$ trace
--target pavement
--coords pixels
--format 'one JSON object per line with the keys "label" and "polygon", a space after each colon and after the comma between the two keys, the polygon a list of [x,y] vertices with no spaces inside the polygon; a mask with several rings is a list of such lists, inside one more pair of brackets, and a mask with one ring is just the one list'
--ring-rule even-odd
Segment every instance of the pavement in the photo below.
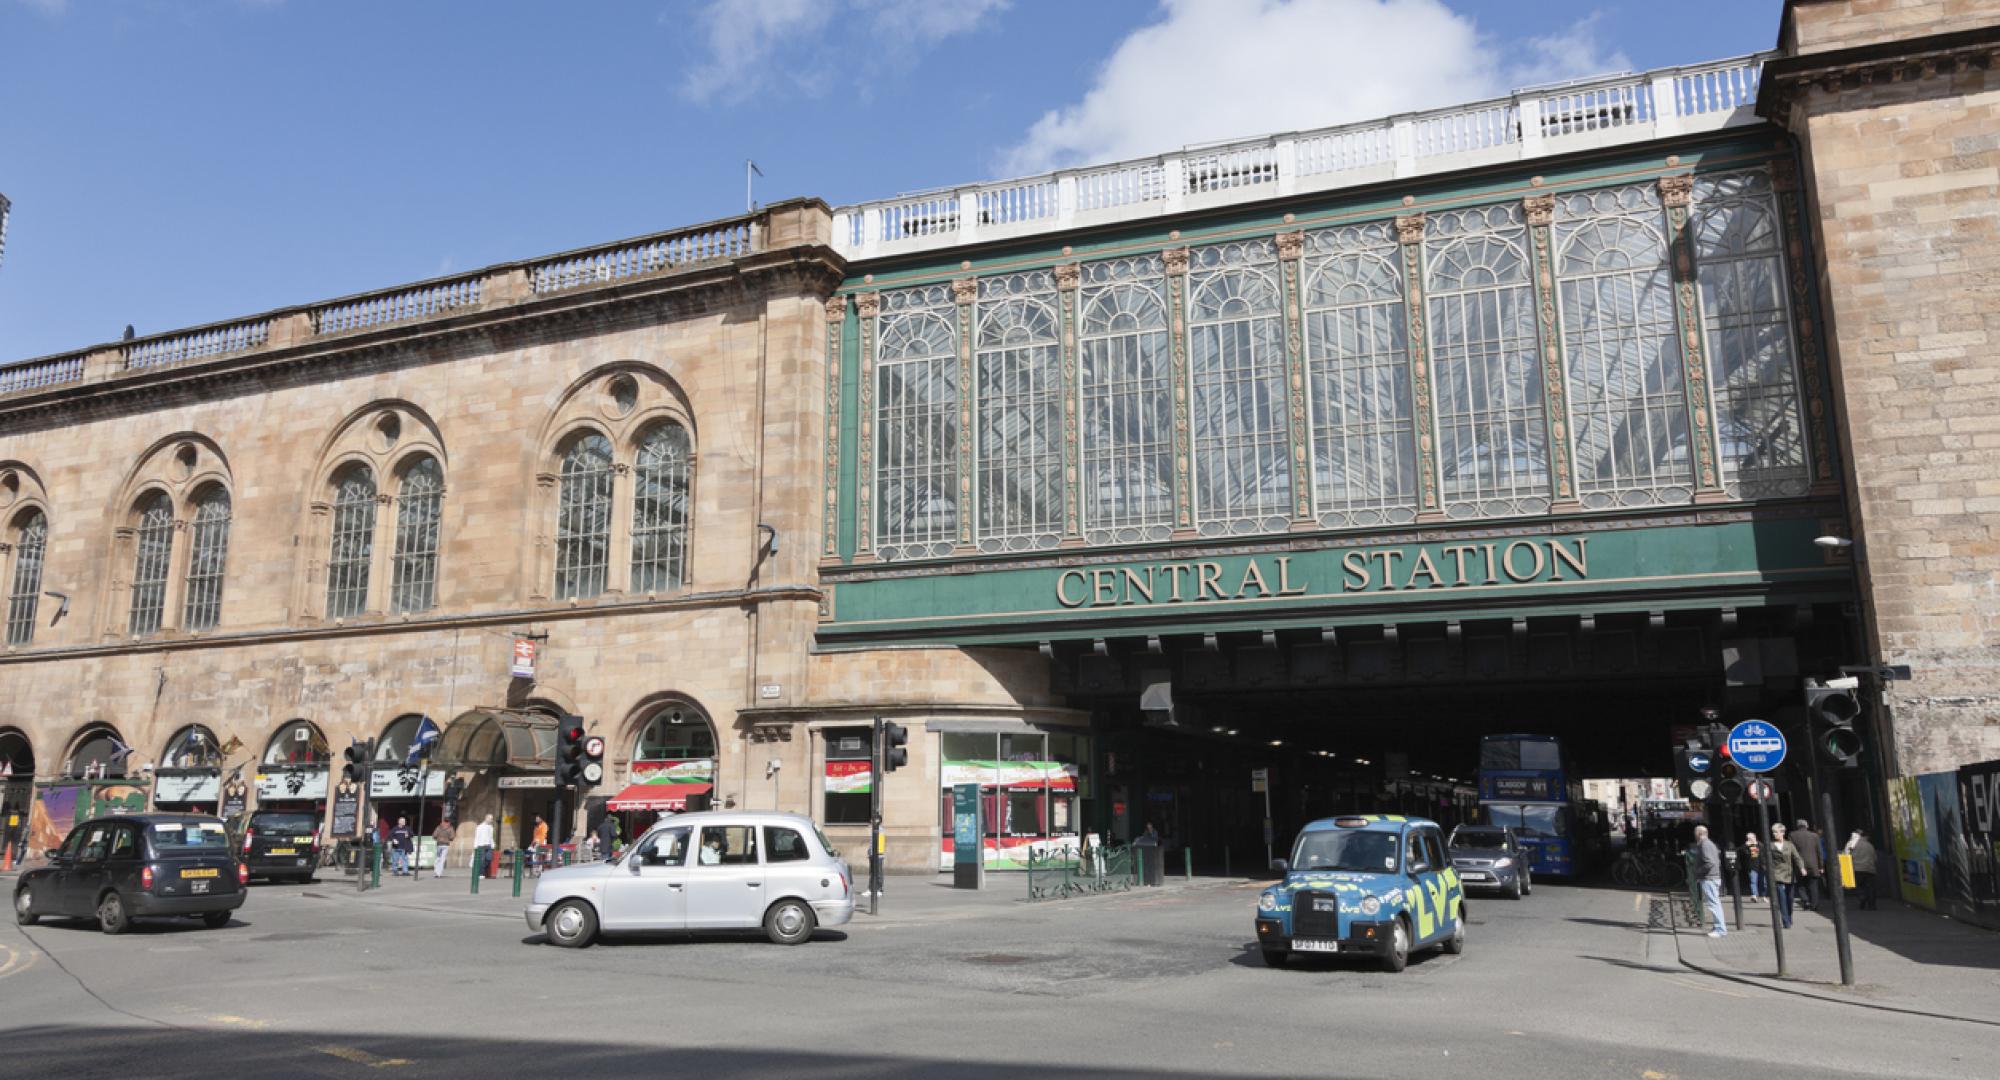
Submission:
{"label": "pavement", "polygon": [[[1082,899],[1026,903],[1020,875],[994,875],[986,892],[953,891],[940,877],[890,877],[881,910],[793,949],[730,935],[629,937],[580,950],[555,949],[524,925],[508,883],[486,882],[475,900],[462,876],[391,880],[367,893],[332,875],[312,885],[258,885],[231,925],[210,931],[193,922],[144,924],[113,938],[78,920],[0,927],[0,1075],[30,1077],[478,1077],[544,1072],[578,1078],[669,1072],[731,1078],[1089,1077],[1434,1077],[1462,1071],[1490,1078],[1679,1080],[1756,1075],[1760,1078],[1990,1077],[1992,1032],[1963,1022],[1853,1007],[1689,969],[1681,959],[1688,945],[1654,895],[1541,882],[1525,901],[1473,898],[1464,955],[1419,954],[1400,976],[1338,957],[1266,968],[1251,933],[1258,881],[1214,878]],[[1784,1053],[1772,1053],[1771,1031],[1785,1031]]]}
{"label": "pavement", "polygon": [[[2000,1026],[2000,934],[1895,901],[1882,899],[1879,910],[1857,911],[1851,900],[1847,911],[1854,986],[1841,985],[1836,932],[1828,904],[1815,911],[1794,910],[1792,929],[1785,931],[1786,976],[1779,977],[1771,925],[1775,911],[1769,904],[1744,904],[1743,922],[1721,938],[1706,938],[1704,927],[1678,926],[1677,941],[1683,963],[1696,970],[1777,992],[1804,995],[1832,1002]],[[1734,920],[1733,906],[1724,898],[1725,917]]]}

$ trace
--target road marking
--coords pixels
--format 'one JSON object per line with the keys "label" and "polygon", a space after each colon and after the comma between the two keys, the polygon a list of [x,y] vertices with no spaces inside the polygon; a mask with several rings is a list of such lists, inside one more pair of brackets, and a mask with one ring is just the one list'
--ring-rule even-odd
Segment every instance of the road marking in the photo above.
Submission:
{"label": "road marking", "polygon": [[212,1016],[208,1018],[211,1022],[223,1024],[247,1027],[254,1029],[263,1029],[269,1026],[269,1021],[224,1014]]}
{"label": "road marking", "polygon": [[1669,977],[1667,981],[1686,988],[1738,998],[1747,998],[1752,995],[1723,989],[1706,985],[1676,977]]}
{"label": "road marking", "polygon": [[353,1063],[373,1068],[393,1067],[413,1064],[409,1059],[397,1058],[382,1058],[356,1048],[337,1046],[317,1046],[314,1050]]}
{"label": "road marking", "polygon": [[0,945],[0,951],[6,952],[6,961],[0,964],[0,978],[11,977],[29,969],[33,966],[38,954],[33,952],[23,953],[10,946]]}

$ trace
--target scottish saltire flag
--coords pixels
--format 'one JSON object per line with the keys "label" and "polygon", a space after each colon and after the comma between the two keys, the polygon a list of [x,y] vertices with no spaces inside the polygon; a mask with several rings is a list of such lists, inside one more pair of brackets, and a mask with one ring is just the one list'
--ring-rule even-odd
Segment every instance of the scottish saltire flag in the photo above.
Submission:
{"label": "scottish saltire flag", "polygon": [[431,747],[441,736],[441,729],[427,716],[423,716],[413,738],[406,764],[414,765],[423,757],[427,755]]}

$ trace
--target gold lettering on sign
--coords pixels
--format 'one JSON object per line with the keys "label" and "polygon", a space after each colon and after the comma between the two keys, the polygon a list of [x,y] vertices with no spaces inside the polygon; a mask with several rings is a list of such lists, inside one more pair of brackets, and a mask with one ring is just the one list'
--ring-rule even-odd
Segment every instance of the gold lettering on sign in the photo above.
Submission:
{"label": "gold lettering on sign", "polygon": [[1216,599],[1229,599],[1222,591],[1220,584],[1221,567],[1219,563],[1205,562],[1197,564],[1199,583],[1197,599],[1205,599],[1212,590]]}
{"label": "gold lettering on sign", "polygon": [[[1529,541],[1516,541],[1508,545],[1502,560],[1503,568],[1510,579],[1517,582],[1532,581],[1542,574],[1545,564],[1545,556],[1541,547]],[[1515,553],[1525,548],[1532,557],[1531,568],[1524,573],[1516,570]]]}
{"label": "gold lettering on sign", "polygon": [[1063,572],[1057,580],[1057,602],[1066,608],[1080,607],[1089,601],[1089,596],[1079,596],[1072,599],[1067,587],[1070,580],[1073,576],[1081,583],[1085,576],[1084,571],[1072,569]]}
{"label": "gold lettering on sign", "polygon": [[1407,587],[1416,587],[1418,577],[1421,575],[1430,579],[1425,588],[1441,587],[1443,584],[1427,550],[1419,549],[1412,569],[1407,582]]}
{"label": "gold lettering on sign", "polygon": [[1341,561],[1343,570],[1348,576],[1343,586],[1346,591],[1355,591],[1367,589],[1372,579],[1367,568],[1363,551],[1351,550],[1344,554]]}
{"label": "gold lettering on sign", "polygon": [[1292,585],[1290,578],[1290,566],[1291,556],[1281,556],[1276,560],[1279,567],[1279,595],[1299,595],[1305,593],[1305,585]]}
{"label": "gold lettering on sign", "polygon": [[1147,603],[1154,602],[1154,576],[1157,568],[1149,565],[1146,569],[1143,585],[1136,571],[1129,567],[1122,568],[1125,582],[1125,591],[1129,602],[1137,602],[1130,599],[1136,594],[1142,596]]}
{"label": "gold lettering on sign", "polygon": [[1270,590],[1264,579],[1256,561],[1252,559],[1246,565],[1244,574],[1235,594],[1240,598],[1244,596],[1253,583],[1259,595],[1264,596],[1270,595]]}
{"label": "gold lettering on sign", "polygon": [[1579,538],[1575,541],[1576,549],[1574,555],[1561,542],[1550,542],[1549,551],[1553,557],[1550,564],[1552,580],[1564,580],[1560,564],[1567,564],[1579,580],[1588,579],[1586,550],[1587,538]]}

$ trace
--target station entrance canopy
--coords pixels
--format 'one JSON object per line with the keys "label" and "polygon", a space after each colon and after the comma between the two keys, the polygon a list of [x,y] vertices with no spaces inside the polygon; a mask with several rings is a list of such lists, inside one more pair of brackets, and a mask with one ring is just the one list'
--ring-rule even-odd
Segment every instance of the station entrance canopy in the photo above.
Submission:
{"label": "station entrance canopy", "polygon": [[540,712],[482,708],[467,711],[453,720],[442,734],[434,760],[435,766],[472,769],[511,767],[518,769],[547,769],[553,767],[558,735],[558,720],[554,717]]}

